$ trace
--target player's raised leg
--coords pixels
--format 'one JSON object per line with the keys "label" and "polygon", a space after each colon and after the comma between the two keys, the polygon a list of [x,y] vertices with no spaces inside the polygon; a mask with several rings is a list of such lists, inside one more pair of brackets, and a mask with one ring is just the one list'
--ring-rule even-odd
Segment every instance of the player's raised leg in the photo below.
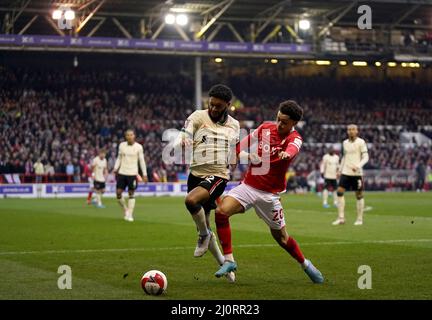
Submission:
{"label": "player's raised leg", "polygon": [[230,216],[235,215],[233,214],[244,212],[245,209],[241,203],[237,199],[229,195],[224,197],[217,207],[215,215],[218,236],[223,250],[224,256],[224,262],[220,269],[215,273],[215,277],[220,277],[236,270],[237,269],[237,265],[234,259],[232,245],[231,234],[231,230],[229,220]]}
{"label": "player's raised leg", "polygon": [[198,186],[192,190],[188,193],[185,199],[185,204],[191,216],[194,221],[199,233],[199,236],[194,254],[195,257],[201,257],[207,252],[211,238],[211,234],[207,227],[205,212],[202,204],[207,202],[211,198],[209,193],[204,187]]}
{"label": "player's raised leg", "polygon": [[292,256],[302,267],[305,272],[314,283],[322,283],[324,279],[320,271],[314,267],[310,260],[306,260],[300,248],[295,239],[289,236],[285,228],[285,221],[283,209],[279,195],[266,192],[253,190],[252,192],[256,200],[253,205],[256,213],[269,227],[272,235],[276,242]]}
{"label": "player's raised leg", "polygon": [[[210,219],[210,210],[209,210],[205,212],[206,216],[206,221],[209,232],[210,230],[211,236],[209,246],[209,250],[212,254],[216,261],[218,265],[218,266],[222,266],[225,260],[224,256],[221,251],[217,242],[217,241],[216,237],[214,233],[211,229]],[[228,281],[232,283],[235,282],[235,274],[234,272],[230,272],[226,274],[226,279],[227,277]]]}
{"label": "player's raised leg", "polygon": [[305,258],[298,244],[293,237],[290,237],[286,231],[285,226],[280,229],[270,229],[273,237],[279,245],[289,253],[302,267],[305,272],[314,283],[324,283],[324,278],[319,270],[313,265],[311,261]]}

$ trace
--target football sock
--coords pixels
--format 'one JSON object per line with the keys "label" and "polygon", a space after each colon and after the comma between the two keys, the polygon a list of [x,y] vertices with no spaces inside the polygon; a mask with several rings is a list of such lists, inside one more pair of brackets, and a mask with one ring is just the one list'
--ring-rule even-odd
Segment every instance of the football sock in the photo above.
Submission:
{"label": "football sock", "polygon": [[123,195],[119,200],[118,198],[118,202],[121,207],[125,210],[127,210],[128,209],[124,198]]}
{"label": "football sock", "polygon": [[97,204],[100,206],[102,205],[102,200],[101,202],[102,194],[100,193],[96,193]]}
{"label": "football sock", "polygon": [[88,194],[87,201],[90,201],[92,197],[93,192],[91,190]]}
{"label": "football sock", "polygon": [[337,197],[337,192],[335,191],[333,191],[333,198],[334,204],[336,207],[338,202],[337,201],[338,198]]}
{"label": "football sock", "polygon": [[363,215],[365,202],[364,204],[364,198],[363,198],[359,200],[357,200],[357,220],[362,221],[363,221]]}
{"label": "football sock", "polygon": [[326,189],[324,189],[322,195],[323,193],[323,205],[327,205],[328,201],[328,190]]}
{"label": "football sock", "polygon": [[289,254],[301,264],[303,265],[305,261],[305,259],[303,254],[301,251],[299,246],[295,240],[291,237],[289,237],[286,243],[283,245],[282,246]]}
{"label": "football sock", "polygon": [[225,254],[224,256],[224,260],[233,261],[233,262],[235,261],[232,253],[228,254]]}
{"label": "football sock", "polygon": [[345,202],[344,196],[339,196],[338,199],[338,215],[339,219],[344,220],[344,216]]}
{"label": "football sock", "polygon": [[133,214],[134,209],[135,205],[135,198],[133,198],[129,197],[128,202],[128,207],[130,216],[134,215]]}
{"label": "football sock", "polygon": [[216,211],[215,219],[216,223],[218,237],[222,247],[224,255],[232,254],[233,250],[232,249],[231,236],[231,232],[229,220],[229,217]]}
{"label": "football sock", "polygon": [[209,251],[211,252],[215,259],[218,264],[218,265],[222,265],[224,261],[224,256],[223,256],[217,243],[216,237],[214,236],[213,236],[210,241],[209,246]]}
{"label": "football sock", "polygon": [[195,214],[192,214],[192,217],[195,222],[196,225],[200,235],[203,236],[208,235],[209,233],[206,222],[205,213],[203,208],[201,207],[199,211]]}

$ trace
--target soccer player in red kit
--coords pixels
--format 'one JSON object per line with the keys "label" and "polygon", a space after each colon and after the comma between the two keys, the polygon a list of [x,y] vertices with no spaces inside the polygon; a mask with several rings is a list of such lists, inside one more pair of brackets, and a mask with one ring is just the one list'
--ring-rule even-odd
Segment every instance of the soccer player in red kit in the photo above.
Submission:
{"label": "soccer player in red kit", "polygon": [[247,153],[248,158],[251,162],[242,183],[233,189],[220,201],[216,210],[216,223],[218,236],[224,252],[225,262],[215,274],[218,278],[238,268],[232,252],[231,235],[229,217],[235,214],[244,212],[253,206],[257,215],[266,222],[270,229],[272,235],[279,245],[301,264],[302,268],[314,283],[323,283],[324,279],[320,271],[308,260],[304,256],[297,243],[286,231],[284,216],[279,194],[286,189],[286,173],[290,164],[299,152],[302,145],[302,138],[294,127],[302,118],[303,110],[295,101],[290,100],[280,103],[276,123],[266,122],[260,125],[254,132],[243,139],[237,147],[238,158],[246,155],[245,150],[254,143],[258,144],[257,153]]}

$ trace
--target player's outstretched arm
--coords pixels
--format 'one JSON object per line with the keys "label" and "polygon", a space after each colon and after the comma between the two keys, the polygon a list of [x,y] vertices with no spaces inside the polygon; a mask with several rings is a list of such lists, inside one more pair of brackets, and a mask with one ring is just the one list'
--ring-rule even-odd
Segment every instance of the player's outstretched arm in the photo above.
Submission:
{"label": "player's outstretched arm", "polygon": [[294,158],[299,152],[301,148],[302,144],[302,142],[300,138],[295,138],[293,141],[288,144],[285,150],[279,153],[279,158],[282,160],[289,160]]}

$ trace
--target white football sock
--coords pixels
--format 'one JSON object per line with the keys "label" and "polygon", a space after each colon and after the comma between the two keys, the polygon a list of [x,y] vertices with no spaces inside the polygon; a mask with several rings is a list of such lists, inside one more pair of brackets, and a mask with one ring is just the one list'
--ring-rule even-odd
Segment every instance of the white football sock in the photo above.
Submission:
{"label": "white football sock", "polygon": [[363,215],[365,202],[364,204],[364,198],[363,198],[359,200],[357,200],[357,220],[359,221],[363,221]]}
{"label": "white football sock", "polygon": [[209,250],[212,254],[216,260],[216,262],[219,264],[217,265],[222,265],[224,261],[224,256],[223,256],[217,243],[216,237],[214,236],[213,236],[210,241],[209,246]]}
{"label": "white football sock", "polygon": [[97,203],[100,207],[102,204],[102,200],[101,202],[102,195],[101,193],[97,193],[96,195]]}
{"label": "white football sock", "polygon": [[327,205],[328,201],[328,190],[326,189],[324,189],[322,194],[323,196],[323,205]]}
{"label": "white football sock", "polygon": [[339,198],[338,196],[338,215],[339,219],[344,220],[344,216],[345,202],[344,196],[340,196]]}
{"label": "white football sock", "polygon": [[192,217],[195,222],[196,225],[200,235],[202,236],[207,235],[209,234],[206,222],[205,213],[203,208],[201,206],[201,208],[196,214],[192,214]]}
{"label": "white football sock", "polygon": [[126,210],[128,209],[124,198],[123,195],[119,200],[118,198],[118,202],[119,204],[122,208],[122,209]]}
{"label": "white football sock", "polygon": [[335,191],[333,191],[333,196],[334,204],[336,207],[338,202],[337,201],[337,192]]}
{"label": "white football sock", "polygon": [[225,254],[224,257],[225,260],[232,261],[234,262],[235,261],[232,253],[228,254]]}
{"label": "white football sock", "polygon": [[135,205],[135,198],[129,198],[128,201],[128,208],[130,216],[132,217]]}

